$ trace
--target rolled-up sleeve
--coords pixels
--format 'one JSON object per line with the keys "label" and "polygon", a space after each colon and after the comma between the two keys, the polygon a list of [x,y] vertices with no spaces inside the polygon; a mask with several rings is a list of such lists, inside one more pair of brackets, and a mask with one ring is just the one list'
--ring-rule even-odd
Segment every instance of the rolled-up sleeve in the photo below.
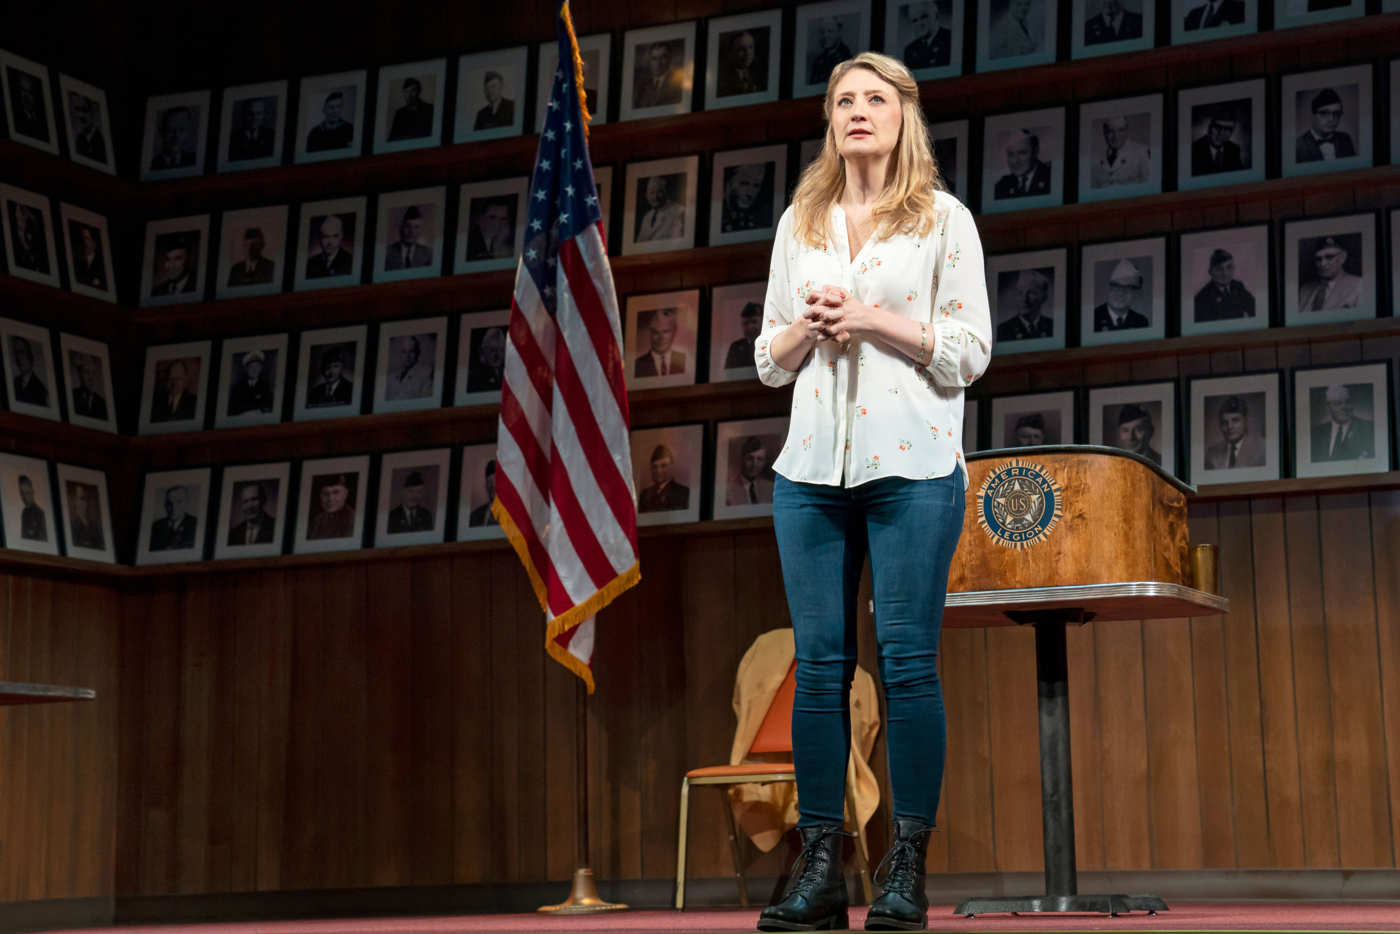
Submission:
{"label": "rolled-up sleeve", "polygon": [[949,211],[941,240],[942,249],[935,265],[932,318],[935,335],[935,354],[926,368],[935,384],[948,387],[967,387],[982,375],[989,363],[992,346],[991,320],[985,276],[983,251],[972,214],[965,206],[958,204]]}
{"label": "rolled-up sleeve", "polygon": [[792,323],[793,287],[789,268],[793,259],[792,210],[789,206],[781,218],[775,235],[764,307],[763,327],[755,343],[754,357],[759,377],[764,384],[773,387],[784,386],[797,378],[797,372],[782,368],[772,358],[769,348],[774,337]]}

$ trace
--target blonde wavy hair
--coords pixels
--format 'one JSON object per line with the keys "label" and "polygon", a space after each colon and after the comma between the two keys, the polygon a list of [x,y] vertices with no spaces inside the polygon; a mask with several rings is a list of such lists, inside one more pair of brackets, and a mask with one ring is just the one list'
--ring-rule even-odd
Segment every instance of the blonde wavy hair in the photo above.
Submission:
{"label": "blonde wavy hair", "polygon": [[837,65],[831,73],[822,109],[827,122],[822,149],[802,173],[793,196],[795,238],[820,248],[830,240],[828,226],[832,206],[839,200],[845,189],[845,163],[838,150],[831,122],[835,88],[848,73],[857,68],[867,69],[895,88],[899,96],[902,120],[900,135],[889,162],[885,188],[872,209],[876,236],[882,238],[898,233],[926,236],[933,223],[934,191],[946,189],[928,141],[927,126],[919,99],[917,83],[904,64],[891,56],[867,51]]}

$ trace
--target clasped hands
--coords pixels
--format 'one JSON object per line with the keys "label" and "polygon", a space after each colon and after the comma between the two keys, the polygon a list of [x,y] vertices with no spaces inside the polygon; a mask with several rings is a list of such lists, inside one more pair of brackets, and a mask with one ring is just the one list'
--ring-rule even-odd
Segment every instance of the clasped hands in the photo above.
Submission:
{"label": "clasped hands", "polygon": [[857,301],[843,288],[833,285],[825,285],[810,291],[806,298],[807,308],[800,320],[806,325],[806,335],[809,339],[834,341],[844,346],[854,337],[864,336],[872,330],[874,316],[878,313],[877,309]]}

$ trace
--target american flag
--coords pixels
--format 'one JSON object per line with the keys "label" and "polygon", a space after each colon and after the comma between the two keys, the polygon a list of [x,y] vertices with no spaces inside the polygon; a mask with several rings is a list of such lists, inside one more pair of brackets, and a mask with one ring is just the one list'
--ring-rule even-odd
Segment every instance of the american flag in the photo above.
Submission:
{"label": "american flag", "polygon": [[560,7],[556,22],[560,65],[555,74],[531,183],[524,254],[517,268],[498,430],[497,473],[493,511],[523,563],[547,618],[546,645],[549,654],[584,680],[591,694],[595,613],[640,580],[620,317],[608,260],[599,201],[587,147],[581,64],[566,1]]}

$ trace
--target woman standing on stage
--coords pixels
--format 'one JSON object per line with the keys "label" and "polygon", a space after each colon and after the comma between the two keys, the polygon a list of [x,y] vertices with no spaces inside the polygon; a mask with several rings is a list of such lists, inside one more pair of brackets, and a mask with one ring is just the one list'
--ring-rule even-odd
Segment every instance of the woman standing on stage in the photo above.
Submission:
{"label": "woman standing on stage", "polygon": [[795,382],[788,439],[775,464],[774,522],[795,636],[797,665],[792,728],[803,850],[782,901],[763,910],[759,930],[823,930],[847,927],[847,898],[842,866],[844,784],[850,739],[848,692],[856,666],[857,590],[867,551],[871,560],[880,672],[886,699],[894,840],[883,864],[883,893],[868,913],[867,930],[925,929],[924,860],[942,786],[946,732],[937,656],[950,562],[961,531],[967,478],[961,447],[964,389],[980,376],[989,362],[992,340],[981,245],[971,213],[943,188],[930,149],[915,80],[898,60],[868,51],[838,65],[831,74],[824,107],[828,122],[823,150],[804,174],[777,230],[761,334],[754,347],[761,381],[775,387]]}

